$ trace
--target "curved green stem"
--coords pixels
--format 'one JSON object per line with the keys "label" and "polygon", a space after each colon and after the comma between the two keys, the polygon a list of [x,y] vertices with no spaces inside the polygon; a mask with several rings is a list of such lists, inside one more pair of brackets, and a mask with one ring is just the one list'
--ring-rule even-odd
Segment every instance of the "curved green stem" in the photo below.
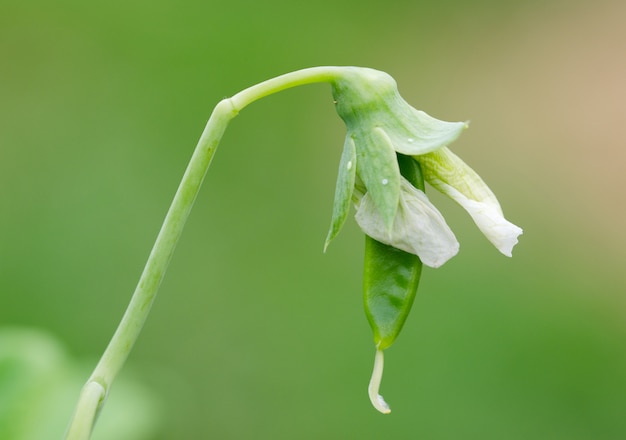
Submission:
{"label": "curved green stem", "polygon": [[339,67],[314,67],[293,72],[271,79],[241,91],[231,98],[223,100],[217,104],[202,134],[175,195],[124,316],[92,374],[83,388],[73,417],[66,434],[66,440],[85,440],[89,438],[98,414],[104,402],[113,381],[125,362],[144,324],[175,248],[217,147],[228,124],[241,110],[251,103],[264,97],[292,87],[319,82],[332,82],[340,76],[345,68]]}
{"label": "curved green stem", "polygon": [[342,75],[347,68],[343,67],[322,66],[304,69],[288,73],[265,81],[250,87],[236,94],[230,99],[236,109],[240,110],[253,102],[262,98],[281,91],[298,86],[319,82],[332,82]]}

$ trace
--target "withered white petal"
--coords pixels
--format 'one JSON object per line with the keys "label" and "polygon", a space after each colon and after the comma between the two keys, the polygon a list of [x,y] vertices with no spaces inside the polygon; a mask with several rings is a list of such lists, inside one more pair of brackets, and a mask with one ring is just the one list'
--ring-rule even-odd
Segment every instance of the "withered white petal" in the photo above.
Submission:
{"label": "withered white petal", "polygon": [[511,257],[513,248],[518,242],[518,236],[522,234],[523,230],[505,219],[501,208],[494,194],[475,171],[447,148],[443,148],[435,152],[415,158],[421,163],[425,178],[431,185],[457,202],[468,212],[480,230],[493,245],[504,255]]}
{"label": "withered white petal", "polygon": [[485,236],[500,252],[506,256],[511,257],[513,248],[518,242],[518,236],[522,234],[523,230],[505,219],[500,209],[492,204],[469,199],[450,185],[442,183],[438,186],[443,192],[452,198],[464,208],[470,215],[478,227]]}
{"label": "withered white petal", "polygon": [[457,240],[440,213],[430,202],[425,194],[411,185],[407,180],[402,177],[400,197],[398,211],[391,231],[387,228],[371,197],[366,193],[357,205],[356,221],[364,232],[371,237],[381,242],[413,254],[418,255],[425,265],[436,268],[440,266],[457,254],[459,247]]}

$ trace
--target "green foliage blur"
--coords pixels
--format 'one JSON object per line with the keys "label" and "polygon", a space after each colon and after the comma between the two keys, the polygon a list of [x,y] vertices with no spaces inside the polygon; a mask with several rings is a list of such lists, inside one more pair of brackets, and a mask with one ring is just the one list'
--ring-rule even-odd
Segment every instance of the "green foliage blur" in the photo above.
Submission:
{"label": "green foliage blur", "polygon": [[[429,190],[460,241],[461,253],[442,268],[425,270],[413,311],[398,341],[388,352],[381,391],[394,411],[385,417],[371,408],[366,391],[375,351],[361,301],[363,237],[352,219],[325,255],[321,252],[331,213],[335,178],[345,130],[335,113],[328,85],[311,85],[274,95],[245,109],[226,132],[146,326],[102,414],[96,433],[118,423],[120,417],[153,424],[141,437],[150,440],[197,438],[242,439],[347,439],[614,440],[626,438],[626,237],[624,120],[626,97],[626,3],[617,0],[521,2],[430,0],[410,2],[339,1],[113,1],[105,2],[2,0],[0,17],[0,328],[23,328],[35,335],[32,349],[59,345],[42,365],[67,365],[63,371],[37,376],[43,395],[67,382],[77,392],[105,347],[123,313],[188,160],[213,106],[222,98],[269,77],[313,65],[359,65],[383,70],[395,77],[407,102],[443,120],[471,120],[471,126],[451,148],[479,172],[499,197],[508,218],[526,230],[510,260],[502,256],[483,238],[460,207]],[[5,361],[16,353],[7,341],[0,349],[0,408],[15,421],[46,400],[17,392],[15,362]],[[60,432],[49,431],[34,440],[59,438],[75,402],[65,394],[37,412],[33,424],[54,413]],[[108,438],[141,438],[131,430]]]}

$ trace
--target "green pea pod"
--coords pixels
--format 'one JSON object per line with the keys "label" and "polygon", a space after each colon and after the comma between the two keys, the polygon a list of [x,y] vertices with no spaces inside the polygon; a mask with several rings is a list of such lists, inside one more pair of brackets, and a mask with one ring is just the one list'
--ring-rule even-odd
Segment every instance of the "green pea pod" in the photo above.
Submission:
{"label": "green pea pod", "polygon": [[[366,235],[364,279],[364,294],[365,312],[374,333],[374,341],[378,350],[383,350],[391,346],[399,334],[410,311],[418,287],[423,262],[416,256],[380,242]],[[416,187],[423,190],[424,185],[420,167],[417,161],[410,157],[398,154],[398,161],[401,174]]]}
{"label": "green pea pod", "polygon": [[377,348],[382,350],[388,348],[396,339],[410,311],[418,286],[422,264],[418,257],[375,240],[366,235],[365,257],[364,290],[365,310],[374,334],[374,341]]}

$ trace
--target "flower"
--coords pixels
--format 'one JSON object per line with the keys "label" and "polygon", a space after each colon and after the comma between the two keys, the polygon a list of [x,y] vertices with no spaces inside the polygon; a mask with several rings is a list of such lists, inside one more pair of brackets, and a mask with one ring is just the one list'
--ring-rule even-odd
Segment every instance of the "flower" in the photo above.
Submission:
{"label": "flower", "polygon": [[410,156],[420,164],[425,180],[435,188],[450,197],[466,209],[484,235],[504,254],[509,256],[522,230],[505,219],[497,199],[480,177],[467,165],[447,148],[468,125],[463,122],[447,122],[436,119],[410,106],[399,94],[395,80],[386,73],[368,68],[345,68],[341,76],[332,83],[337,112],[346,124],[347,132],[339,168],[331,226],[326,241],[325,248],[338,233],[347,218],[351,202],[356,202],[356,221],[365,233],[378,241],[419,256],[423,263],[432,267],[440,266],[457,253],[459,246],[454,235],[439,212],[430,202],[422,189],[415,187],[402,176],[398,162],[398,153]]}

